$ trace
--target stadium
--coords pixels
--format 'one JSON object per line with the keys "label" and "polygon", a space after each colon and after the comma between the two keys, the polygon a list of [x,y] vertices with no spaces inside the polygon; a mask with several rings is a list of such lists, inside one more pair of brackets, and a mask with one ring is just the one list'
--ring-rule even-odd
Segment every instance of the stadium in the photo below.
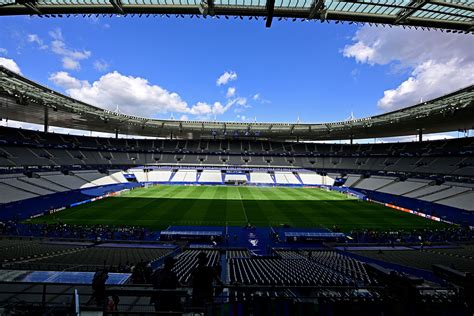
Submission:
{"label": "stadium", "polygon": [[[115,111],[52,88],[0,63],[0,119],[42,126],[40,130],[0,125],[0,314],[5,315],[419,315],[472,315],[474,308],[474,138],[468,135],[474,128],[474,85],[459,86],[439,96],[370,116],[322,123],[235,121],[204,119],[166,119]],[[97,1],[75,3],[58,1],[0,1],[0,20],[15,14],[51,18],[121,15],[219,18],[263,18],[269,28],[273,19],[364,23],[457,33],[472,43],[474,7],[470,2],[443,0],[407,1],[319,1],[283,4],[277,1],[230,3],[207,1],[193,3]],[[427,134],[462,132],[466,137],[429,140]],[[369,139],[401,138],[416,135],[416,141],[365,142]],[[89,136],[51,131],[52,127],[92,132]]]}

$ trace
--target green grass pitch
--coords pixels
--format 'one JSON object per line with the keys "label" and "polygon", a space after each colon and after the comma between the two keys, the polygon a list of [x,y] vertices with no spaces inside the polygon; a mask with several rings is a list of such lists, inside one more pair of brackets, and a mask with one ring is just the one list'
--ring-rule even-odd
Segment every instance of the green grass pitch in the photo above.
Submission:
{"label": "green grass pitch", "polygon": [[336,225],[344,231],[366,228],[375,229],[408,229],[426,227],[439,227],[441,224],[413,215],[391,209],[377,204],[361,201],[337,192],[327,191],[314,188],[203,186],[172,186],[160,185],[147,188],[136,189],[120,195],[85,204],[50,215],[30,220],[35,223],[54,222],[58,220],[64,223],[88,225],[98,224],[143,226],[153,229],[162,229],[170,225],[242,226],[249,222],[257,226],[288,224],[294,227],[332,227]]}

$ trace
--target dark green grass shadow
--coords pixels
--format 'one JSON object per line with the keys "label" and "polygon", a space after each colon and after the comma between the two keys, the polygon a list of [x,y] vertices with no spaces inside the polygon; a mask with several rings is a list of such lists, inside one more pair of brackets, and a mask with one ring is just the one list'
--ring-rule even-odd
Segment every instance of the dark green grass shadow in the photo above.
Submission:
{"label": "dark green grass shadow", "polygon": [[295,227],[322,227],[331,228],[336,226],[345,231],[356,229],[371,229],[384,230],[395,229],[434,228],[441,227],[446,224],[436,222],[410,214],[394,210],[377,204],[356,200],[245,200],[205,199],[148,198],[132,197],[114,197],[82,205],[53,214],[33,219],[31,223],[48,223],[61,222],[71,224],[92,225],[101,224],[118,226],[123,225],[146,227],[152,229],[163,229],[170,225],[242,226],[249,222],[254,225],[264,227],[285,224]]}

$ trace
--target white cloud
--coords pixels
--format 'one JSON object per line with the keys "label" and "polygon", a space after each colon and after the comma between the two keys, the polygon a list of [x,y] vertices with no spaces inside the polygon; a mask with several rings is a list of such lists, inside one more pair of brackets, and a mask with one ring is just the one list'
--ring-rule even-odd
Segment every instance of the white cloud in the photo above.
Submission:
{"label": "white cloud", "polygon": [[91,104],[110,110],[115,111],[118,105],[119,110],[125,114],[136,115],[146,117],[156,117],[157,114],[170,113],[183,113],[182,119],[189,119],[188,115],[194,115],[200,118],[209,118],[212,116],[222,115],[235,104],[242,106],[246,103],[239,98],[230,100],[224,105],[219,102],[215,102],[211,104],[204,102],[199,102],[190,107],[177,93],[169,91],[157,85],[152,85],[145,79],[139,77],[127,76],[121,74],[116,71],[105,74],[96,81],[91,83],[85,80],[80,80],[72,76],[66,72],[62,71],[52,74],[49,78],[54,84],[65,89],[70,96]]}
{"label": "white cloud", "polygon": [[58,40],[53,40],[51,44],[51,48],[54,53],[61,56],[65,56],[76,60],[81,60],[89,58],[91,56],[91,52],[85,50],[81,51],[68,49],[65,43],[65,42]]}
{"label": "white cloud", "polygon": [[39,49],[45,49],[49,48],[55,54],[61,57],[62,67],[68,70],[80,70],[81,66],[79,61],[87,59],[93,54],[87,50],[78,50],[69,48],[66,44],[64,37],[60,28],[57,28],[49,32],[49,34],[52,40],[49,46],[45,44],[43,40],[36,34],[27,34],[27,41],[30,43],[34,43],[38,45]]}
{"label": "white cloud", "polygon": [[[345,57],[354,57],[357,62],[364,63],[374,64],[374,56],[376,52],[376,48],[379,44],[378,40],[377,42],[372,43],[372,47],[366,46],[363,42],[359,41],[351,45],[347,45],[344,49],[343,53]],[[357,40],[357,34],[356,37]]]}
{"label": "white cloud", "polygon": [[229,102],[225,105],[219,102],[214,102],[213,104],[209,104],[204,102],[198,102],[198,103],[194,105],[189,109],[189,113],[196,116],[201,119],[208,119],[212,117],[213,116],[221,115],[223,114],[235,104],[236,103]]}
{"label": "white cloud", "polygon": [[188,121],[189,119],[188,115],[181,115],[179,119],[179,120],[184,121]]}
{"label": "white cloud", "polygon": [[236,98],[235,101],[238,105],[242,106],[247,107],[247,99],[243,97],[238,97],[240,98]]}
{"label": "white cloud", "polygon": [[252,96],[252,100],[257,101],[262,104],[268,104],[272,102],[268,100],[263,98],[262,97],[260,93],[257,93]]}
{"label": "white cloud", "polygon": [[106,61],[102,60],[96,60],[94,63],[94,68],[99,71],[102,72],[108,71],[109,65]]}
{"label": "white cloud", "polygon": [[0,57],[0,65],[3,66],[8,69],[19,74],[21,74],[21,71],[19,67],[14,60],[2,57]]}
{"label": "white cloud", "polygon": [[53,39],[51,43],[51,51],[57,55],[62,56],[62,62],[63,68],[70,70],[80,70],[80,61],[87,59],[93,54],[89,51],[85,50],[76,50],[68,48],[64,40],[61,30],[59,28],[52,31],[50,31],[49,34]]}
{"label": "white cloud", "polygon": [[422,99],[428,100],[467,86],[474,83],[474,43],[463,34],[453,34],[396,28],[387,29],[364,26],[357,31],[352,44],[346,45],[342,52],[345,57],[353,58],[358,62],[373,65],[395,65],[408,69],[410,73],[409,78],[400,83],[399,86],[385,91],[383,96],[378,102],[378,106],[385,110],[392,110],[416,104]]}
{"label": "white cloud", "polygon": [[461,60],[454,58],[445,63],[438,62],[430,60],[415,67],[409,78],[400,84],[397,88],[384,91],[384,96],[378,102],[378,106],[383,109],[388,110],[399,108],[404,106],[418,103],[422,100],[426,101],[434,98],[442,94],[454,91],[467,85],[474,82],[474,62],[466,64]]}
{"label": "white cloud", "polygon": [[0,54],[7,55],[8,54],[8,50],[4,48],[1,48],[0,46]]}
{"label": "white cloud", "polygon": [[66,89],[83,89],[81,88],[86,87],[90,86],[88,82],[84,80],[82,81],[75,78],[71,76],[66,72],[62,71],[55,73],[50,76],[49,79],[51,81],[56,85]]}
{"label": "white cloud", "polygon": [[236,88],[234,87],[229,87],[227,90],[226,97],[229,98],[234,96],[236,92]]}
{"label": "white cloud", "polygon": [[96,81],[92,83],[85,81],[78,80],[66,73],[60,72],[52,75],[50,78],[54,83],[66,89],[66,91],[71,97],[111,110],[115,110],[117,105],[122,112],[127,114],[143,116],[153,116],[159,113],[179,112],[183,113],[188,110],[187,103],[183,101],[177,93],[170,92],[157,85],[152,85],[145,79],[139,77],[125,76],[116,71],[105,74]]}
{"label": "white cloud", "polygon": [[62,61],[63,68],[70,70],[79,70],[80,68],[80,63],[76,60],[69,57],[64,57],[63,56]]}
{"label": "white cloud", "polygon": [[52,38],[58,40],[62,40],[60,41],[64,40],[61,29],[59,28],[57,28],[53,30],[48,32],[48,33]]}
{"label": "white cloud", "polygon": [[226,71],[217,79],[216,84],[217,86],[226,85],[228,82],[233,81],[237,79],[237,73],[233,71]]}
{"label": "white cloud", "polygon": [[45,45],[43,40],[36,34],[28,34],[27,37],[27,41],[30,43],[36,43],[40,49],[47,49],[48,47],[48,45]]}

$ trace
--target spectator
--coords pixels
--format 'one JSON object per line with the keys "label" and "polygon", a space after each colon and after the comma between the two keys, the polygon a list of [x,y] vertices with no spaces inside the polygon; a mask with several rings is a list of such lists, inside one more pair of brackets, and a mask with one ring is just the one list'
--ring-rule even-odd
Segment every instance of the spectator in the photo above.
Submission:
{"label": "spectator", "polygon": [[206,253],[202,252],[198,254],[198,266],[193,270],[191,274],[192,290],[192,302],[194,307],[204,307],[206,303],[213,302],[213,281],[220,285],[224,285],[220,278],[215,268],[207,266],[208,260]]}
{"label": "spectator", "polygon": [[109,277],[107,269],[103,269],[105,270],[97,271],[95,274],[93,278],[92,284],[92,288],[93,292],[92,295],[87,304],[91,304],[93,301],[98,306],[100,306],[104,305],[106,297],[106,287],[105,285],[108,278]]}
{"label": "spectator", "polygon": [[[167,290],[175,290],[180,285],[177,277],[176,273],[172,270],[175,264],[176,260],[171,257],[165,258],[163,267],[154,271],[151,277],[152,283],[154,289]],[[177,311],[181,309],[180,300],[176,293],[168,292],[162,292],[153,294],[150,303],[155,305],[155,311]]]}

